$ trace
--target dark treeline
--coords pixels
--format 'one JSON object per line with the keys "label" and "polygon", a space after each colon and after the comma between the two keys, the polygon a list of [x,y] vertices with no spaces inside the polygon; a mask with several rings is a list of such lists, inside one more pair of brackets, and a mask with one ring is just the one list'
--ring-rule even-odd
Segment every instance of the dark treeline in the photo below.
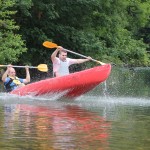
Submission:
{"label": "dark treeline", "polygon": [[[51,64],[50,60],[50,56],[54,49],[48,49],[42,46],[43,42],[48,40],[53,42],[66,48],[104,62],[112,62],[119,65],[134,66],[150,66],[150,0],[0,0],[0,60],[1,64],[15,63],[20,64],[36,65],[43,63]],[[78,56],[73,55],[74,58]]]}

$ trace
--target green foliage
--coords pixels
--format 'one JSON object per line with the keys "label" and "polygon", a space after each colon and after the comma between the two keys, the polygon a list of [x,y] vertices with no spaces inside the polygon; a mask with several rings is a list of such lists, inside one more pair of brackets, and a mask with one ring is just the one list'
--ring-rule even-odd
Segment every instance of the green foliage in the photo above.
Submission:
{"label": "green foliage", "polygon": [[22,52],[25,52],[26,50],[26,48],[22,48],[22,45],[24,45],[23,41],[21,39],[20,35],[16,34],[15,35],[12,31],[8,31],[4,33],[6,34],[4,36],[3,34],[3,39],[0,40],[1,45],[0,50],[0,59],[1,63],[6,63],[6,64],[14,62],[17,62],[18,60],[18,58]]}
{"label": "green foliage", "polygon": [[133,30],[131,31],[137,33],[137,32],[140,28],[145,27],[146,24],[148,23],[150,15],[150,1],[145,0],[145,1],[140,0],[136,0],[132,1],[133,0],[128,0],[128,4],[129,3],[127,7],[128,18],[129,22],[128,29],[131,30]]}
{"label": "green foliage", "polygon": [[[33,5],[32,0],[16,0],[16,2],[15,6],[17,10],[18,14],[21,13],[25,15],[23,16],[30,16],[31,18],[31,14],[30,11],[29,11],[32,5]],[[19,17],[19,16],[20,15],[16,16]]]}
{"label": "green foliage", "polygon": [[[149,31],[150,2],[147,0],[129,0],[125,1],[119,0],[107,0],[103,1],[97,0],[31,0],[16,0],[15,5],[10,5],[11,1],[7,0],[7,7],[3,7],[2,11],[3,9],[8,11],[3,11],[3,15],[7,13],[7,20],[10,21],[9,26],[7,24],[7,30],[13,30],[19,28],[15,24],[11,17],[10,13],[16,13],[10,10],[8,6],[13,6],[17,11],[14,18],[17,23],[20,27],[18,33],[22,35],[22,39],[26,42],[27,48],[30,50],[26,53],[23,53],[19,58],[19,62],[29,62],[35,65],[42,63],[46,63],[50,62],[49,58],[53,50],[48,50],[42,46],[42,43],[47,40],[52,41],[64,47],[78,52],[79,53],[89,56],[104,62],[111,62],[119,64],[137,66],[141,65],[146,66],[150,65],[150,55],[146,52],[149,51],[149,35],[147,31]],[[6,16],[4,23],[4,18],[2,23],[6,31],[5,21],[6,23]],[[19,54],[18,52],[15,57],[18,58]],[[72,57],[77,57],[73,55]],[[20,49],[18,46],[18,50]]]}
{"label": "green foliage", "polygon": [[19,26],[15,25],[15,22],[13,18],[12,20],[12,14],[13,16],[16,12],[17,11],[13,11],[12,8],[14,6],[15,2],[14,0],[1,0],[0,3],[0,19],[1,17],[0,24],[0,46],[1,44],[0,51],[0,62],[4,64],[6,63],[6,64],[19,61],[18,60],[18,58],[21,54],[27,50],[25,47],[24,43],[22,40],[20,35],[16,33],[16,30],[19,29]]}
{"label": "green foliage", "polygon": [[115,58],[114,63],[119,64],[117,63],[122,63],[130,66],[133,65],[133,66],[135,65],[137,66],[145,64],[145,65],[149,65],[150,61],[148,56],[147,53],[146,48],[149,46],[145,44],[142,39],[138,40],[133,39],[130,32],[125,29],[124,30],[120,30],[120,33],[119,31],[117,36],[113,38],[113,40],[111,48],[109,48],[109,51],[113,59],[114,58]]}
{"label": "green foliage", "polygon": [[[103,55],[103,59],[110,60],[117,64],[136,65],[150,65],[150,61],[149,56],[146,51],[148,47],[143,41],[140,34],[138,34],[140,28],[144,26],[148,20],[148,14],[150,14],[149,11],[142,11],[138,17],[138,21],[136,18],[134,21],[134,16],[131,16],[128,11],[128,7],[132,4],[131,3],[130,1],[123,2],[120,0],[116,1],[112,1],[108,0],[107,1],[102,3],[101,5],[103,9],[103,11],[100,6],[94,14],[94,21],[96,25],[96,29],[95,32],[100,38],[100,39],[105,41],[106,45],[105,54]],[[139,6],[142,8],[145,4],[146,3],[141,3],[135,0],[134,3],[135,6]],[[139,24],[138,22],[142,21],[143,18],[143,22]],[[132,26],[132,31],[131,29]]]}

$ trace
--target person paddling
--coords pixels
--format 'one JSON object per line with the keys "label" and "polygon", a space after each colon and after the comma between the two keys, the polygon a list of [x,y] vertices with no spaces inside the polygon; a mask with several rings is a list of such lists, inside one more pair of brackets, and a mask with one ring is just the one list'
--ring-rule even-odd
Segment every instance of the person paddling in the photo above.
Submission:
{"label": "person paddling", "polygon": [[[75,59],[67,58],[67,51],[64,50],[63,47],[59,46],[58,47],[53,53],[52,52],[51,59],[53,63],[53,72],[55,77],[57,77],[67,75],[69,74],[69,66],[73,64],[78,64],[86,62],[91,60],[93,58],[89,57],[85,59]],[[59,51],[59,57],[56,57],[58,53]]]}
{"label": "person paddling", "polygon": [[6,91],[6,92],[10,92],[15,89],[19,87],[23,86],[28,83],[30,82],[30,78],[29,67],[27,66],[25,67],[26,73],[26,77],[25,79],[19,78],[16,76],[16,72],[12,65],[8,65],[7,69],[4,73],[2,77],[2,81],[4,82],[4,87]]}

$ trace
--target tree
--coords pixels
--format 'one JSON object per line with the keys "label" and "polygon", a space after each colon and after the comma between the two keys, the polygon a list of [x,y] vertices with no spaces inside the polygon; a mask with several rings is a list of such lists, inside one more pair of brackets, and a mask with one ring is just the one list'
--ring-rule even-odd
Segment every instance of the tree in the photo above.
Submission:
{"label": "tree", "polygon": [[30,49],[26,55],[22,55],[21,58],[24,61],[30,61],[36,64],[40,62],[49,62],[49,57],[52,52],[45,49],[42,44],[45,40],[49,40],[61,45],[66,48],[76,51],[85,55],[89,55],[96,59],[106,62],[110,62],[111,61],[118,64],[141,65],[150,65],[150,61],[149,56],[147,52],[147,44],[145,43],[146,39],[143,40],[142,37],[146,38],[149,36],[140,35],[140,29],[145,27],[149,20],[149,7],[146,5],[150,2],[147,0],[129,0],[125,1],[119,0],[107,0],[103,1],[97,0],[34,0],[27,0],[26,3],[22,0],[18,0],[17,8],[18,12],[16,15],[17,21],[21,26],[20,32],[23,36],[26,41],[28,49]]}
{"label": "tree", "polygon": [[19,57],[22,53],[27,51],[27,49],[25,46],[25,42],[22,40],[21,35],[17,34],[17,30],[19,30],[19,26],[15,25],[15,21],[14,21],[13,17],[17,11],[13,10],[13,6],[15,5],[15,0],[0,0],[0,46],[0,62],[4,64],[6,63],[7,64],[17,62]]}

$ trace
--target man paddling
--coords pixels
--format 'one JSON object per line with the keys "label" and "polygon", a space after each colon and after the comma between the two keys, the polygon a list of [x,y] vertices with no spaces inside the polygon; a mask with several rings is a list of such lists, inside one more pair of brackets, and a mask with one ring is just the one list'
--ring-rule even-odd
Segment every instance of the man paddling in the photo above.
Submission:
{"label": "man paddling", "polygon": [[26,77],[25,79],[19,78],[16,76],[16,72],[12,65],[8,65],[7,69],[3,75],[2,78],[3,83],[4,81],[4,86],[6,90],[6,92],[10,92],[15,89],[19,87],[23,86],[29,82],[30,82],[30,78],[29,67],[27,66],[25,67],[26,73]]}
{"label": "man paddling", "polygon": [[[53,63],[53,72],[55,77],[57,77],[67,75],[69,74],[69,66],[73,64],[78,64],[86,62],[91,60],[93,58],[89,57],[85,59],[75,59],[67,58],[67,51],[64,50],[63,47],[59,46],[58,47],[53,53],[52,52],[51,59]],[[56,57],[58,53],[59,51],[59,57]]]}

